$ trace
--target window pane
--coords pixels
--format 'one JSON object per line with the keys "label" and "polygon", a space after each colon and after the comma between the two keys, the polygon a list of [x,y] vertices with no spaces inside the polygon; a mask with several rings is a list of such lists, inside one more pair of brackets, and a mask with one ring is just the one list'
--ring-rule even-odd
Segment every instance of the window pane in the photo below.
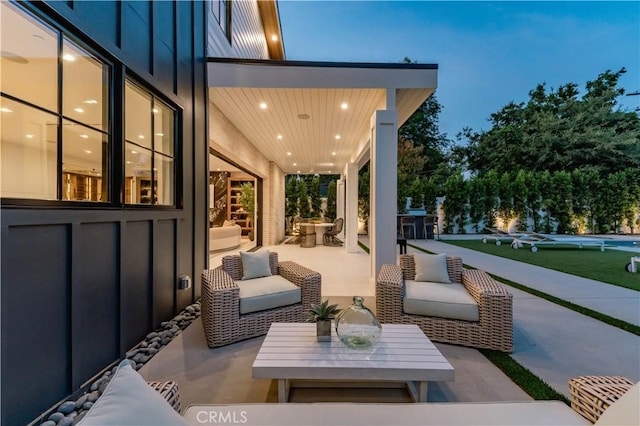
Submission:
{"label": "window pane", "polygon": [[127,81],[125,91],[125,137],[127,140],[148,148],[152,148],[151,132],[152,128],[151,124],[152,104],[151,96]]}
{"label": "window pane", "polygon": [[64,115],[101,130],[107,130],[108,122],[107,116],[108,112],[108,66],[96,60],[86,52],[65,39],[63,46],[63,111]]}
{"label": "window pane", "polygon": [[174,186],[174,163],[173,159],[159,154],[155,154],[155,174],[157,183],[157,203],[164,205],[174,205],[174,200],[173,192]]}
{"label": "window pane", "polygon": [[155,100],[154,115],[154,125],[155,151],[161,152],[170,156],[173,156],[174,148],[174,111],[161,101]]}
{"label": "window pane", "polygon": [[63,124],[63,191],[63,200],[108,201],[108,171],[108,138],[102,133],[65,120]]}
{"label": "window pane", "polygon": [[1,193],[1,197],[18,198],[41,199],[53,200],[57,198],[57,117],[53,115],[4,98],[0,98],[0,111]]}
{"label": "window pane", "polygon": [[0,5],[0,44],[1,58],[0,67],[1,71],[0,86],[2,91],[9,94],[57,113],[58,65],[57,34],[50,29],[8,2],[2,1]]}
{"label": "window pane", "polygon": [[125,169],[125,203],[132,204],[151,204],[153,192],[151,186],[151,151],[140,147],[130,143],[126,143],[125,160],[126,160]]}

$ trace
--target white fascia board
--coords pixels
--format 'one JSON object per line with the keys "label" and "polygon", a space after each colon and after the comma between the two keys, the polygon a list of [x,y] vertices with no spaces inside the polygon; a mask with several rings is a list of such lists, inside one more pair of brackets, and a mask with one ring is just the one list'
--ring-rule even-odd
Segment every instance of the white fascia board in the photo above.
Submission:
{"label": "white fascia board", "polygon": [[428,88],[435,89],[437,85],[437,69],[402,68],[395,64],[389,68],[384,68],[384,64],[374,67],[368,67],[358,66],[350,67],[339,64],[328,66],[325,62],[323,66],[289,65],[279,65],[271,63],[245,63],[223,62],[208,62],[208,77],[209,87],[268,88],[349,88],[354,89],[365,88],[407,89]]}

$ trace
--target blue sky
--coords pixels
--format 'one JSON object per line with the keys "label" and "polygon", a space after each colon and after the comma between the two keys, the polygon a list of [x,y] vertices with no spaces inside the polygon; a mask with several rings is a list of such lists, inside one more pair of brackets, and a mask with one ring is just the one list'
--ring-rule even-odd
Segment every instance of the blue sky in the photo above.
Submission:
{"label": "blue sky", "polygon": [[[608,69],[616,71],[624,66],[628,70],[620,81],[627,92],[640,92],[640,2],[573,2],[395,1],[313,1],[279,0],[279,10],[287,59],[354,62],[399,62],[405,57],[421,63],[437,63],[439,67],[439,82],[436,94],[444,108],[440,118],[440,129],[452,138],[467,125],[475,130],[489,129],[488,116],[510,101],[527,101],[529,92],[540,82],[554,88],[572,81],[583,90],[586,82]],[[623,107],[632,110],[640,104],[640,95],[620,98]]]}

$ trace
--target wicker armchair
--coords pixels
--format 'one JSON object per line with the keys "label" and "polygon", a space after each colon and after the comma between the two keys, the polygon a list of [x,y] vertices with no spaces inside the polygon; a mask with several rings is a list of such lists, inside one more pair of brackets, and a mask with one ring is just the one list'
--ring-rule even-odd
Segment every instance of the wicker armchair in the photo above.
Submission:
{"label": "wicker armchair", "polygon": [[571,406],[574,410],[593,423],[595,423],[606,409],[628,391],[635,384],[625,377],[615,376],[579,376],[569,380],[569,390],[571,398]]}
{"label": "wicker armchair", "polygon": [[376,308],[378,318],[384,323],[416,324],[431,340],[435,341],[479,348],[484,348],[508,352],[513,351],[513,332],[512,295],[499,283],[490,277],[486,272],[479,270],[467,270],[462,267],[462,260],[458,257],[447,257],[447,268],[451,282],[462,283],[479,307],[479,322],[407,314],[403,312],[404,279],[414,280],[415,276],[415,265],[413,255],[400,255],[400,265],[383,265],[376,283]]}
{"label": "wicker armchair", "polygon": [[233,280],[240,280],[243,274],[241,257],[239,255],[225,256],[222,261],[222,266],[216,269],[203,271],[201,279],[201,315],[208,346],[212,348],[266,334],[272,322],[301,322],[306,321],[311,304],[320,303],[321,295],[321,278],[320,274],[291,261],[278,262],[278,253],[270,252],[270,266],[272,274],[278,274],[301,288],[301,303],[252,313],[240,314],[239,288]]}
{"label": "wicker armchair", "polygon": [[160,394],[172,407],[176,412],[181,413],[181,403],[180,399],[178,386],[176,382],[174,381],[159,382],[155,381],[150,381],[146,383]]}

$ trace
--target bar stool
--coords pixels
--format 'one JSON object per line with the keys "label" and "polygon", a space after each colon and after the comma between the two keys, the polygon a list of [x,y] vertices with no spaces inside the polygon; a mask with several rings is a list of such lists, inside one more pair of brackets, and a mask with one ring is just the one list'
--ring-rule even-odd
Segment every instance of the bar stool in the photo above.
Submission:
{"label": "bar stool", "polygon": [[409,227],[413,229],[413,239],[416,239],[416,235],[415,218],[413,217],[401,217],[400,220],[400,234],[402,238],[405,238],[405,227]]}
{"label": "bar stool", "polygon": [[428,238],[428,229],[431,229],[432,236],[434,229],[438,239],[439,241],[439,231],[437,223],[438,219],[437,216],[428,216],[423,218],[423,223],[424,237],[426,241]]}

